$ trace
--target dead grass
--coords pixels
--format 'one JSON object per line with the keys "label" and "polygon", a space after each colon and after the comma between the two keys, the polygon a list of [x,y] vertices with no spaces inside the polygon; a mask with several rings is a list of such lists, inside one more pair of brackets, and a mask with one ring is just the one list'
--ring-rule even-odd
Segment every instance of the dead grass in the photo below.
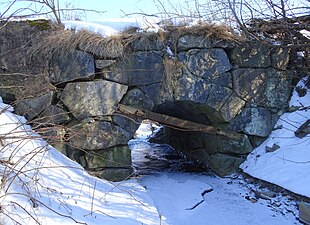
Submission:
{"label": "dead grass", "polygon": [[38,40],[36,44],[29,49],[29,55],[31,56],[40,54],[44,54],[50,56],[57,52],[64,55],[77,49],[91,53],[100,58],[119,58],[123,57],[125,50],[129,48],[133,48],[137,50],[154,50],[154,46],[160,48],[159,46],[166,42],[166,40],[173,38],[175,44],[180,36],[188,34],[202,36],[209,38],[213,38],[235,42],[241,41],[242,37],[235,32],[229,26],[223,25],[218,25],[210,23],[203,23],[193,26],[168,26],[164,27],[164,31],[159,31],[158,33],[136,32],[137,28],[132,27],[116,35],[108,37],[104,37],[96,33],[84,30],[76,32],[69,30],[62,30],[60,29],[52,31],[50,35],[44,38],[44,40]]}
{"label": "dead grass", "polygon": [[208,38],[212,38],[224,40],[228,41],[237,42],[241,41],[245,38],[244,37],[235,32],[232,28],[226,25],[222,24],[221,25],[210,23],[206,22],[191,26],[169,26],[165,27],[166,30],[171,33],[175,34],[179,37],[185,35],[193,35],[202,36]]}
{"label": "dead grass", "polygon": [[91,53],[100,57],[108,56],[111,57],[122,55],[124,48],[121,39],[117,36],[113,36],[105,38],[98,34],[89,31],[83,30],[76,32],[69,30],[58,30],[53,32],[43,40],[38,40],[36,44],[29,49],[29,54],[32,55],[42,54],[52,55],[57,52],[59,54],[66,54],[74,51],[78,49]]}

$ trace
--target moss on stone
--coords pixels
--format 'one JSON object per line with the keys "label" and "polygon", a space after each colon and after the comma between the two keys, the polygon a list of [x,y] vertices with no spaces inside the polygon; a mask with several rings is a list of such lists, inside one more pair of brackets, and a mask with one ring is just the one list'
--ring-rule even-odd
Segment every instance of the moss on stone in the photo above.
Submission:
{"label": "moss on stone", "polygon": [[51,26],[50,21],[41,19],[42,20],[27,20],[28,24],[32,27],[34,27],[38,28],[38,29],[43,31],[51,29]]}

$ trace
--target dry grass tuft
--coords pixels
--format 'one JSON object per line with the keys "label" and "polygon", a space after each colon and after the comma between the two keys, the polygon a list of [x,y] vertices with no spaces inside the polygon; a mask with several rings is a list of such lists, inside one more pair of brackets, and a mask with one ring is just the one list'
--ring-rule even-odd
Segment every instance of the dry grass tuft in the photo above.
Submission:
{"label": "dry grass tuft", "polygon": [[103,57],[112,58],[120,56],[123,54],[124,48],[122,41],[119,36],[104,37],[98,34],[89,31],[83,30],[76,32],[68,30],[58,30],[53,32],[47,37],[43,40],[39,40],[36,44],[29,49],[29,55],[43,54],[41,53],[51,56],[55,53],[61,54],[65,55],[78,49],[91,53],[99,57]]}
{"label": "dry grass tuft", "polygon": [[180,36],[188,34],[201,36],[236,42],[241,41],[242,37],[235,32],[229,26],[223,25],[219,25],[208,23],[202,23],[194,26],[166,26],[164,31],[159,31],[158,33],[146,32],[139,33],[135,27],[131,27],[123,32],[113,36],[108,37],[104,37],[96,33],[84,30],[76,32],[68,30],[55,30],[48,36],[42,40],[37,41],[37,43],[29,49],[29,55],[31,56],[41,54],[51,56],[55,53],[65,55],[78,49],[91,53],[100,58],[123,58],[125,49],[130,48],[137,50],[151,50],[163,48],[165,42],[169,37],[173,37],[176,41]]}
{"label": "dry grass tuft", "polygon": [[163,42],[165,37],[163,32],[159,33],[142,33],[136,32],[138,28],[130,28],[119,34],[112,36],[108,37],[104,37],[96,33],[85,30],[83,30],[76,32],[68,30],[55,30],[48,36],[42,40],[37,41],[37,43],[29,49],[29,55],[32,56],[40,54],[51,56],[55,53],[65,55],[78,49],[87,52],[91,53],[100,58],[116,58],[123,57],[125,49],[133,46],[131,45],[139,46],[143,46],[146,48],[140,50],[147,50],[156,43]]}
{"label": "dry grass tuft", "polygon": [[166,30],[179,36],[188,35],[190,34],[193,35],[203,36],[209,38],[213,38],[230,41],[236,41],[236,42],[240,41],[244,38],[243,37],[236,33],[232,28],[228,26],[223,24],[221,25],[210,23],[206,22],[191,26],[171,26],[165,27]]}

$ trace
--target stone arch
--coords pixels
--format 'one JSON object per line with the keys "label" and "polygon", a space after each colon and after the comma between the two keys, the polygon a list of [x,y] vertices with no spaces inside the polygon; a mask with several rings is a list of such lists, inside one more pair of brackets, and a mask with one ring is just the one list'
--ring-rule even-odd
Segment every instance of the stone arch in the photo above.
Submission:
{"label": "stone arch", "polygon": [[[278,116],[288,104],[292,74],[287,68],[289,52],[280,48],[273,48],[252,42],[235,43],[224,40],[206,38],[198,35],[189,34],[178,37],[172,44],[157,41],[130,43],[130,50],[125,57],[122,52],[112,56],[99,54],[95,51],[90,52],[83,46],[67,54],[55,54],[50,58],[44,57],[23,63],[13,61],[27,56],[27,52],[36,36],[49,35],[22,23],[17,25],[11,24],[0,30],[0,36],[5,43],[10,42],[5,36],[7,29],[16,30],[15,36],[21,35],[18,25],[29,31],[29,37],[6,45],[19,50],[14,53],[17,57],[7,54],[1,55],[1,61],[7,72],[20,73],[21,79],[0,76],[1,83],[23,89],[0,89],[0,93],[10,101],[17,99],[16,111],[25,116],[35,124],[54,125],[49,127],[50,132],[64,140],[59,147],[72,158],[78,161],[85,167],[94,171],[104,164],[107,169],[114,167],[121,169],[126,174],[130,160],[125,148],[127,143],[137,128],[137,124],[130,118],[115,113],[116,105],[120,103],[128,106],[172,116],[185,120],[237,133],[241,136],[238,140],[226,137],[199,132],[184,132],[167,127],[164,134],[169,143],[177,150],[181,151],[202,164],[210,167],[222,176],[235,170],[251,150],[269,135]],[[175,56],[166,52],[168,46],[174,46]],[[22,73],[26,72],[39,75],[23,77]],[[119,155],[120,161],[115,163],[112,156]],[[90,162],[98,168],[89,168]],[[37,67],[39,61],[43,68]],[[10,52],[8,48],[1,52]]]}

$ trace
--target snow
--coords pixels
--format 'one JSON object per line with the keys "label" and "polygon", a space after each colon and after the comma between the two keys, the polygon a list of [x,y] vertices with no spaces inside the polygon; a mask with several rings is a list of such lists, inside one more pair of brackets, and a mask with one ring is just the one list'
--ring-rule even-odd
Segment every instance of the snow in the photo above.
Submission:
{"label": "snow", "polygon": [[[153,204],[153,202],[146,193],[145,189],[134,180],[118,183],[112,183],[90,176],[81,166],[67,158],[62,154],[48,144],[31,130],[25,119],[12,113],[13,108],[0,102],[0,132],[2,145],[0,155],[1,162],[0,169],[2,177],[1,192],[1,197],[0,197],[2,209],[1,219],[4,224],[14,224],[13,221],[28,225],[40,223],[45,224],[76,224],[76,221],[88,224],[159,224],[159,219],[157,211]],[[12,218],[5,217],[6,214]]]}
{"label": "snow", "polygon": [[103,18],[105,19],[100,19],[93,21],[62,21],[62,22],[67,30],[76,30],[74,31],[86,30],[97,33],[103,36],[111,36],[123,31],[127,29],[132,27],[137,28],[137,32],[158,32],[159,28],[158,24],[158,19],[148,18],[149,19],[143,18]]}
{"label": "snow", "polygon": [[[277,209],[271,206],[272,200],[268,202],[260,200],[256,203],[251,202],[244,197],[250,196],[249,190],[242,180],[226,178],[221,179],[217,177],[195,174],[188,174],[164,173],[159,175],[148,176],[140,180],[153,200],[161,216],[163,225],[186,225],[190,224],[201,225],[225,225],[229,224],[248,225],[248,224],[255,225],[274,225],[278,224],[284,225],[299,224],[295,219],[293,214],[289,213],[284,215],[286,209],[281,208]],[[294,209],[287,206],[289,210],[294,211]]]}
{"label": "snow", "polygon": [[[186,225],[190,224],[201,225],[216,225],[237,224],[241,225],[256,224],[274,225],[299,224],[296,219],[297,211],[295,203],[282,196],[266,201],[259,198],[256,203],[249,201],[247,197],[253,198],[253,190],[258,188],[248,184],[243,179],[233,178],[220,178],[206,174],[168,173],[160,173],[116,183],[112,183],[90,176],[83,168],[60,153],[35,134],[27,124],[25,118],[12,113],[13,108],[0,102],[0,133],[2,142],[0,172],[6,179],[2,179],[1,198],[2,213],[0,219],[3,224],[48,224],[118,224],[139,224]],[[149,135],[147,127],[151,127],[151,123],[144,123],[141,131],[142,135]],[[281,205],[276,207],[272,205]]]}
{"label": "snow", "polygon": [[310,39],[310,32],[307,30],[304,29],[299,32],[305,37],[309,39]]}
{"label": "snow", "polygon": [[[310,118],[310,109],[305,110],[305,109],[290,113],[286,113],[281,116],[275,127],[280,128],[273,131],[266,141],[264,142],[251,153],[246,160],[240,167],[244,172],[252,176],[280,186],[293,192],[310,198],[310,172],[310,138],[309,134],[303,138],[296,137],[294,133],[300,126]],[[295,89],[290,102],[290,106],[305,107],[310,106],[310,91],[308,88],[307,95],[303,97],[299,97]],[[266,146],[271,147],[275,144],[281,147],[273,152],[266,152]],[[306,78],[297,84],[297,86],[304,87]]]}

